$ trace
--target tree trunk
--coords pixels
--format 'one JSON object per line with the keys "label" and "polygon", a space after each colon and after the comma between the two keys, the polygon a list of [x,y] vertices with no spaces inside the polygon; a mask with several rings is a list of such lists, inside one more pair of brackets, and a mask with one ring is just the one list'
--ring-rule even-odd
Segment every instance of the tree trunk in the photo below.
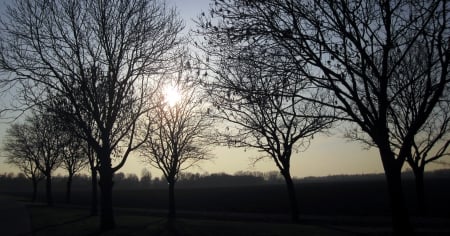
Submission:
{"label": "tree trunk", "polygon": [[53,202],[52,189],[52,182],[51,175],[50,173],[46,173],[46,195],[47,205],[49,206],[53,206]]}
{"label": "tree trunk", "polygon": [[282,174],[285,180],[288,194],[289,199],[291,208],[290,206],[291,221],[294,222],[299,222],[299,210],[298,203],[296,195],[296,193],[293,181],[289,171],[282,171]]}
{"label": "tree trunk", "polygon": [[394,235],[413,235],[413,230],[412,226],[410,222],[410,218],[406,207],[403,190],[401,176],[401,166],[394,157],[394,155],[390,149],[391,148],[384,148],[379,146],[379,149],[387,182],[388,187],[388,191],[392,213],[392,219],[393,231]]}
{"label": "tree trunk", "polygon": [[418,203],[418,212],[420,216],[425,216],[427,215],[426,198],[425,193],[424,174],[424,168],[418,167],[417,168],[413,168],[413,170],[415,178],[415,184],[417,197]]}
{"label": "tree trunk", "polygon": [[169,184],[169,209],[168,214],[167,231],[168,235],[179,235],[179,233],[176,228],[175,223],[176,217],[175,198],[175,182],[174,178],[168,180]]}
{"label": "tree trunk", "polygon": [[36,178],[32,178],[32,182],[33,188],[32,197],[31,201],[34,202],[35,202],[37,198],[37,194],[38,182]]}
{"label": "tree trunk", "polygon": [[70,204],[71,200],[71,188],[73,176],[73,174],[69,173],[68,179],[66,185],[66,203],[69,204]]}
{"label": "tree trunk", "polygon": [[98,214],[98,192],[97,185],[99,184],[97,181],[97,172],[95,168],[92,168],[91,171],[91,192],[92,190],[91,197],[91,216],[97,216]]}
{"label": "tree trunk", "polygon": [[99,183],[100,189],[100,231],[107,231],[115,228],[115,222],[112,203],[113,174],[113,171],[111,165],[111,161],[109,153],[105,152],[100,158],[100,165],[99,169],[100,179]]}
{"label": "tree trunk", "polygon": [[169,220],[172,220],[176,218],[175,200],[175,182],[173,181],[169,181],[169,209],[168,216]]}
{"label": "tree trunk", "polygon": [[112,204],[112,191],[113,183],[112,179],[113,175],[110,167],[110,170],[100,170],[100,179],[99,183],[100,187],[100,208],[101,206],[100,215],[100,230],[105,231],[115,228],[115,223]]}

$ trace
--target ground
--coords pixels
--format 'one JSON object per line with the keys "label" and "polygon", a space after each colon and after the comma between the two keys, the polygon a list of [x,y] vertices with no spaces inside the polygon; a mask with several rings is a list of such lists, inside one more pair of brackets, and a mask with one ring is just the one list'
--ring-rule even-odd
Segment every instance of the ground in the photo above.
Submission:
{"label": "ground", "polygon": [[[314,217],[303,217],[303,222],[296,224],[266,221],[261,218],[252,219],[249,215],[238,216],[234,214],[235,220],[217,220],[213,213],[209,219],[205,219],[207,213],[196,216],[192,214],[182,213],[187,217],[181,217],[176,221],[175,230],[169,230],[165,217],[151,211],[131,209],[116,209],[117,229],[101,234],[98,229],[98,217],[88,216],[88,209],[75,207],[49,207],[42,205],[28,204],[27,208],[30,214],[32,224],[33,236],[54,235],[132,235],[136,236],[145,235],[156,235],[167,236],[171,235],[196,236],[219,236],[236,235],[272,236],[305,235],[391,235],[391,230],[388,219],[380,218],[342,217],[338,218]],[[449,219],[432,220],[416,219],[420,221],[421,226],[415,230],[419,235],[450,235]]]}

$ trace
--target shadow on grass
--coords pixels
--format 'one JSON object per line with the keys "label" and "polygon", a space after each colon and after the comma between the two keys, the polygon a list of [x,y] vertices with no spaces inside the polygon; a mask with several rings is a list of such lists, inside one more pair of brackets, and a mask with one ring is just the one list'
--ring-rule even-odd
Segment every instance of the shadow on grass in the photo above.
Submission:
{"label": "shadow on grass", "polygon": [[98,216],[90,216],[85,209],[78,209],[61,207],[29,206],[29,211],[31,216],[34,236],[74,235],[79,236],[84,235],[93,236],[97,235],[106,236],[128,235],[133,236],[153,235],[158,236],[226,236],[230,235],[243,236],[253,235],[264,236],[311,235],[361,235],[357,232],[353,232],[349,229],[338,227],[327,227],[327,225],[321,225],[306,223],[299,224],[264,222],[242,220],[234,221],[225,221],[210,219],[178,218],[171,224],[167,218],[158,217],[140,214],[135,216],[129,212],[126,214],[122,212],[118,211],[116,215],[117,227],[113,230],[105,232],[100,232],[98,225],[99,221]]}
{"label": "shadow on grass", "polygon": [[[27,207],[30,217],[32,224],[32,231],[33,235],[37,236],[44,235],[74,235],[78,233],[81,229],[88,228],[92,232],[87,235],[97,235],[100,233],[97,231],[93,231],[90,229],[94,229],[94,223],[92,223],[96,221],[96,216],[91,216],[83,210],[73,209],[67,209],[63,207],[49,207],[45,205],[35,204],[28,204]],[[86,231],[82,232],[85,233]]]}
{"label": "shadow on grass", "polygon": [[[52,228],[59,227],[72,224],[77,223],[88,220],[91,218],[95,217],[93,216],[83,216],[78,218],[52,224],[46,225],[41,227],[33,228],[32,232],[33,234],[34,235],[42,231],[45,231]],[[98,232],[95,232],[95,233],[91,235],[98,235]]]}
{"label": "shadow on grass", "polygon": [[34,236],[72,235],[77,236],[86,235],[90,236],[99,235],[105,236],[114,235],[136,235],[134,236],[148,235],[171,235],[165,233],[164,220],[156,217],[140,216],[117,214],[116,217],[117,227],[113,230],[102,232],[99,229],[99,216],[90,216],[86,210],[87,209],[76,209],[68,207],[53,207],[30,205],[29,204],[28,209],[30,213],[32,224],[32,232]]}

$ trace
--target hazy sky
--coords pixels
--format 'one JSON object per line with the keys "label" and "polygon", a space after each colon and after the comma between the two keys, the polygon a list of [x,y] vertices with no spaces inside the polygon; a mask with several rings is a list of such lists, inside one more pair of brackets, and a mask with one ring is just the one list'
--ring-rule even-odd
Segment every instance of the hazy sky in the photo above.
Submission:
{"label": "hazy sky", "polygon": [[[306,152],[294,153],[292,158],[291,169],[292,175],[297,177],[314,176],[322,176],[340,174],[351,174],[374,173],[382,172],[382,165],[376,149],[367,150],[363,149],[359,143],[354,142],[344,139],[342,130],[333,130],[330,136],[321,135],[315,138]],[[267,158],[253,165],[253,159],[262,154],[252,150],[237,149],[224,147],[218,147],[213,149],[214,159],[200,164],[199,168],[194,168],[189,171],[204,173],[202,172],[214,173],[221,172],[234,173],[238,171],[266,171],[277,170],[273,161]],[[195,27],[191,20],[196,18],[202,10],[208,10],[209,0],[167,0],[168,5],[176,5],[181,17],[185,20],[187,30]],[[153,176],[160,176],[162,173],[154,169],[150,169],[149,165],[144,163],[136,156],[131,156],[121,171],[127,173],[135,173],[139,175],[143,168],[149,168]],[[0,173],[8,172],[14,170],[9,166],[3,163],[4,159],[0,159]],[[7,125],[0,123],[0,140],[2,139]]]}

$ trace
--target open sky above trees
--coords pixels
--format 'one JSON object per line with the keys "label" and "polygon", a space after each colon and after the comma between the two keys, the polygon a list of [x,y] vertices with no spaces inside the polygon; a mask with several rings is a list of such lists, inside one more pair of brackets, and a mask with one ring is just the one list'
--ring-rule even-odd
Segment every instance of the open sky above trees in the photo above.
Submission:
{"label": "open sky above trees", "polygon": [[[339,174],[351,174],[378,173],[382,172],[382,165],[376,149],[367,149],[358,142],[352,142],[344,138],[345,124],[339,124],[336,128],[332,129],[328,135],[318,135],[312,142],[310,146],[305,152],[299,153],[294,153],[292,159],[292,175],[296,177],[315,176],[323,176]],[[269,158],[253,163],[256,158],[260,157],[261,153],[251,150],[223,147],[217,147],[213,149],[214,159],[200,163],[198,167],[189,170],[193,172],[204,172],[215,173],[220,172],[233,173],[244,170],[257,171],[266,171],[277,170]],[[196,26],[193,22],[202,11],[206,11],[210,0],[195,0],[191,1],[179,0],[167,0],[167,3],[172,6],[176,6],[181,18],[184,20],[186,26],[185,33]],[[159,176],[162,174],[158,170],[141,161],[137,154],[131,156],[121,171],[125,173],[135,173],[139,175],[144,167],[149,168],[153,176]],[[0,173],[9,172],[17,172],[17,170],[5,163],[3,157],[0,157]],[[0,141],[3,139],[9,120],[1,120],[0,127]],[[430,164],[427,170],[445,167],[439,164]],[[2,12],[5,3],[10,0],[0,2],[0,12]],[[1,101],[0,106],[4,106],[7,102]],[[444,161],[450,162],[444,158]]]}

